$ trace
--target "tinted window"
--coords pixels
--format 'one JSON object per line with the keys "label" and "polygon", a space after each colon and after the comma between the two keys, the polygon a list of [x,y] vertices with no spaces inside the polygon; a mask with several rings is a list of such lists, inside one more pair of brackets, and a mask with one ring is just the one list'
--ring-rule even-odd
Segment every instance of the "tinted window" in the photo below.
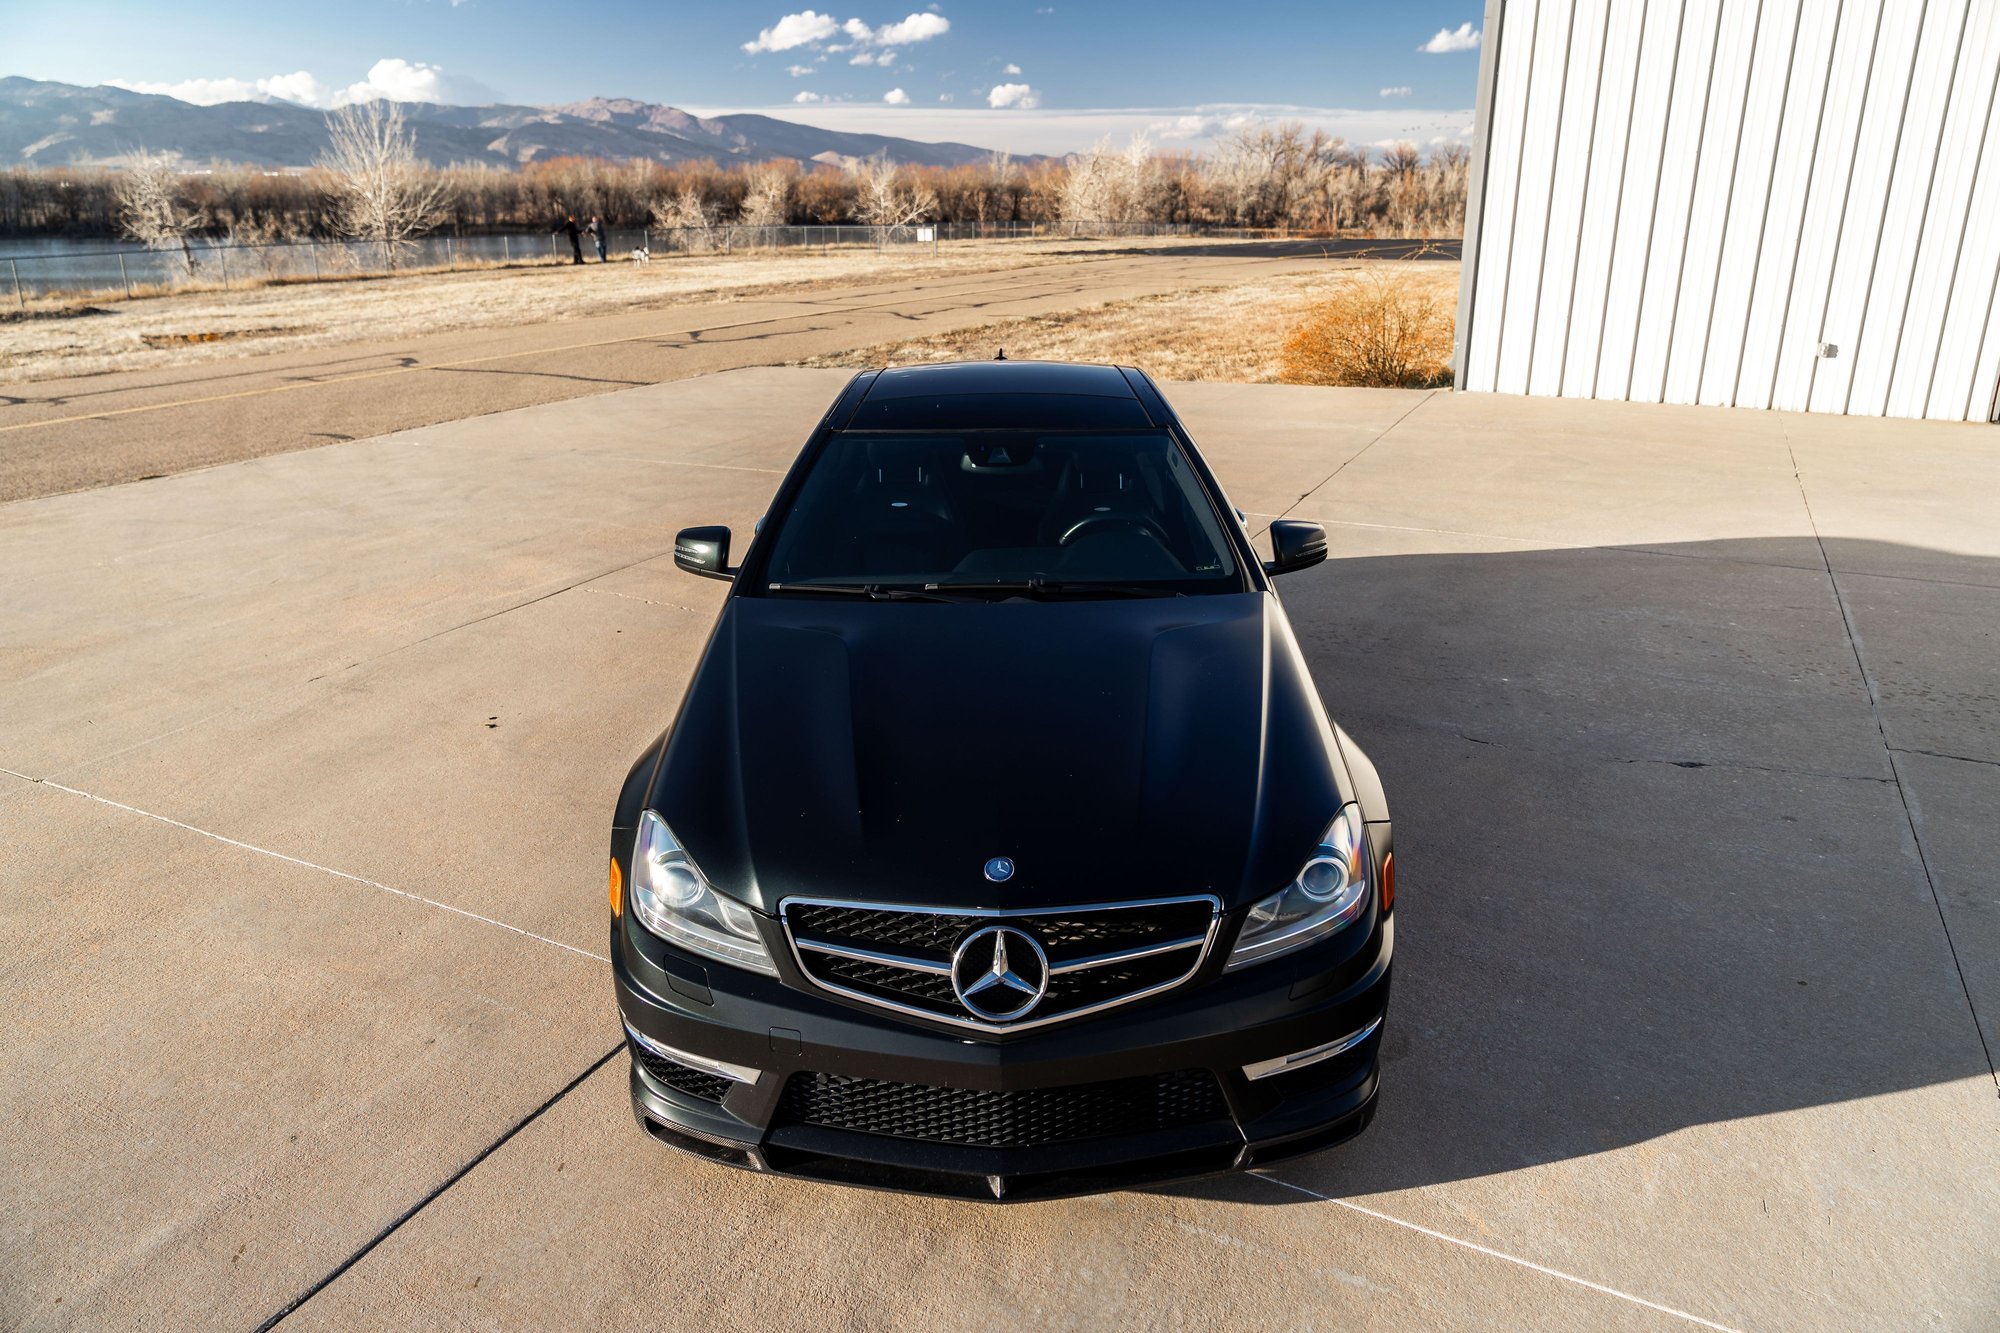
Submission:
{"label": "tinted window", "polygon": [[821,450],[790,511],[779,518],[765,581],[772,584],[839,583],[910,587],[1035,579],[1058,583],[1119,583],[1183,592],[1238,592],[1242,587],[1229,544],[1185,457],[1168,432],[1149,430],[1108,432],[836,433]]}

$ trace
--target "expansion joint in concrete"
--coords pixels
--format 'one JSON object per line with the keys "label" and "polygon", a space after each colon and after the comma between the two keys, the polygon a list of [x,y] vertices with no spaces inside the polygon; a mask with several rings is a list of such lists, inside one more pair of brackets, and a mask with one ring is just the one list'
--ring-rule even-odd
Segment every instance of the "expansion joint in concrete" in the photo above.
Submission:
{"label": "expansion joint in concrete", "polygon": [[1788,433],[1785,438],[1794,477],[1844,629],[1894,783],[1947,948],[1959,980],[1973,1027],[1996,1089],[2000,1094],[2000,1075],[1977,1008],[1925,850],[1918,818],[1896,756],[1903,752],[1890,743],[1880,704],[1879,689],[1867,667],[1839,579],[1829,560]]}

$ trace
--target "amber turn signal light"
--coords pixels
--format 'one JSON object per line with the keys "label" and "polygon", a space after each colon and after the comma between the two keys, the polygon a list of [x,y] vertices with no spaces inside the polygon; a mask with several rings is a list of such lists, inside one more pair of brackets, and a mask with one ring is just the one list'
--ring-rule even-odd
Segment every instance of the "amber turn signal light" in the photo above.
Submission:
{"label": "amber turn signal light", "polygon": [[[1382,908],[1385,913],[1393,906],[1395,892],[1395,864],[1392,852],[1384,858],[1381,879]],[[616,877],[616,868],[614,863],[614,882]]]}
{"label": "amber turn signal light", "polygon": [[622,914],[622,878],[618,862],[613,857],[609,864],[609,897],[611,909],[614,917]]}

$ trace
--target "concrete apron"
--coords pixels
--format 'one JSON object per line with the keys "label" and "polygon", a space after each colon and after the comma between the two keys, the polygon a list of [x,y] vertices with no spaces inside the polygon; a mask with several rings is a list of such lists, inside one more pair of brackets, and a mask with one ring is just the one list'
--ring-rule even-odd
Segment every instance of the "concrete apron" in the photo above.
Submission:
{"label": "concrete apron", "polygon": [[1000,1210],[748,1178],[654,1149],[630,1123],[603,946],[602,862],[610,801],[632,757],[667,722],[713,618],[719,589],[671,570],[672,532],[694,521],[749,526],[844,373],[750,369],[0,508],[0,992],[13,1022],[0,1056],[0,1324],[44,1327],[288,1323],[632,1324],[665,1308],[723,1324],[1051,1323],[1820,1327],[1987,1323],[2000,1305],[2000,1111],[1985,1045],[2000,1047],[2000,687],[2000,441],[1979,427],[1285,386],[1169,386],[1252,527],[1286,513],[1327,522],[1336,558],[1282,587],[1329,707],[1380,763],[1399,823],[1401,945],[1380,1119],[1361,1141],[1260,1177]]}

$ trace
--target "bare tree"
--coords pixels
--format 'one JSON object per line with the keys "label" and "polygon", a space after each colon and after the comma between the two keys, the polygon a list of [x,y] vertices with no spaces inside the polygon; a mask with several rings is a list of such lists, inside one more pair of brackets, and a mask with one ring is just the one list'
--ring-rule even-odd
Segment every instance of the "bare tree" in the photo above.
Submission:
{"label": "bare tree", "polygon": [[677,234],[681,249],[688,251],[708,251],[716,244],[714,233],[715,217],[699,191],[691,186],[684,184],[677,193],[655,204],[652,211],[654,225]]}
{"label": "bare tree", "polygon": [[856,163],[851,169],[857,188],[856,210],[862,222],[877,226],[903,226],[921,220],[937,210],[937,195],[930,185],[911,177],[884,152]]}
{"label": "bare tree", "polygon": [[444,219],[445,178],[416,158],[413,132],[406,126],[400,104],[378,100],[340,108],[329,117],[330,151],[315,163],[332,177],[334,188],[332,226],[339,235],[380,244],[388,267],[395,268],[399,254],[414,245],[413,238],[437,227]]}
{"label": "bare tree", "polygon": [[121,226],[125,234],[152,249],[180,249],[188,276],[194,275],[197,266],[191,238],[210,223],[207,210],[187,202],[182,191],[181,176],[173,158],[165,154],[140,153],[119,179],[115,188]]}
{"label": "bare tree", "polygon": [[791,174],[778,164],[767,164],[750,172],[739,222],[746,226],[757,227],[779,226],[788,223],[791,188]]}

